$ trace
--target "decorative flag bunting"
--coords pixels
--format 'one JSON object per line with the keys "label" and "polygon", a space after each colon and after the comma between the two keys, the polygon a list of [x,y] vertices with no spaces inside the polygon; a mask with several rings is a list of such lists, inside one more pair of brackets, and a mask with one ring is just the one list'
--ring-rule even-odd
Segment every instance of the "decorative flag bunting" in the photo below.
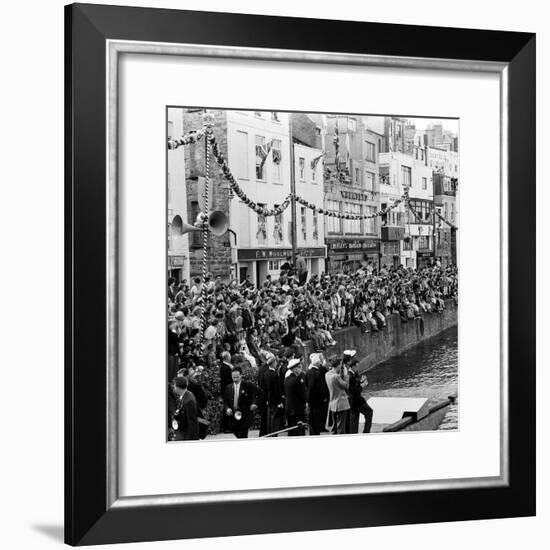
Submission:
{"label": "decorative flag bunting", "polygon": [[201,139],[202,139],[205,133],[204,129],[196,131],[192,131],[184,135],[180,138],[176,140],[168,139],[168,149],[171,150],[175,149],[181,146],[190,144],[195,143]]}
{"label": "decorative flag bunting", "polygon": [[311,160],[311,169],[315,169],[320,159],[324,157],[325,153],[324,150],[320,155]]}
{"label": "decorative flag bunting", "polygon": [[[293,194],[289,193],[285,198],[282,204],[272,208],[261,206],[250,199],[239,185],[230,170],[226,160],[222,154],[214,136],[214,132],[209,127],[202,130],[190,132],[178,140],[168,140],[168,149],[174,149],[182,145],[196,142],[206,134],[212,153],[231,189],[245,204],[259,215],[267,217],[280,215],[287,209],[291,202]],[[362,215],[344,214],[323,209],[294,194],[294,199],[302,205],[321,215],[349,220],[372,219],[386,214],[404,202],[408,205],[409,197],[409,189],[405,188],[403,196],[388,207],[372,214]],[[259,146],[267,158],[273,142],[268,143],[269,150],[257,145],[257,150]],[[337,141],[338,132],[336,128],[335,137],[335,145],[338,150]],[[275,162],[275,148],[273,153]],[[324,154],[318,157],[317,162]]]}

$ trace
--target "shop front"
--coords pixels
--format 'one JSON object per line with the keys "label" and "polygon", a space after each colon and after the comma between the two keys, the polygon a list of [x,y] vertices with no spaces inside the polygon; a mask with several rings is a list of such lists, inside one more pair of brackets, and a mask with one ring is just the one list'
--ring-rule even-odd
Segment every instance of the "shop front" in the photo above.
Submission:
{"label": "shop front", "polygon": [[370,265],[377,270],[379,269],[379,261],[380,243],[377,238],[349,239],[327,239],[328,273],[346,273],[354,271],[360,268],[364,268]]}
{"label": "shop front", "polygon": [[397,267],[401,265],[400,250],[400,241],[395,240],[391,241],[381,242],[380,261],[381,267],[389,268],[390,267]]}
{"label": "shop front", "polygon": [[433,265],[433,251],[417,251],[417,268],[429,267],[429,266]]}
{"label": "shop front", "polygon": [[[274,281],[279,278],[282,265],[292,256],[292,248],[265,248],[245,249],[238,249],[237,258],[238,262],[237,267],[237,274],[240,283],[247,279],[257,286],[261,286],[269,274]],[[297,252],[305,259],[308,270],[308,277],[320,274],[323,270],[324,259],[326,255],[325,247],[315,247],[313,248],[298,248]]]}
{"label": "shop front", "polygon": [[186,257],[181,255],[168,255],[168,277],[171,277],[175,279],[178,284],[183,280],[187,279],[188,275],[184,272]]}

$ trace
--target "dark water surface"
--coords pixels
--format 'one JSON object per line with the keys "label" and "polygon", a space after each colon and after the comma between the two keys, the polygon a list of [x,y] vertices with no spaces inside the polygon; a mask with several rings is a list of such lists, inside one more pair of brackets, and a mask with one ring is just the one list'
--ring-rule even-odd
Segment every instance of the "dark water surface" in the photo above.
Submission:
{"label": "dark water surface", "polygon": [[[424,397],[429,398],[430,402],[436,402],[458,393],[458,348],[457,327],[451,327],[438,335],[418,345],[411,349],[376,366],[368,371],[368,377],[369,385],[366,392],[373,397]],[[451,405],[442,423],[438,429],[450,430],[458,428],[458,404]]]}

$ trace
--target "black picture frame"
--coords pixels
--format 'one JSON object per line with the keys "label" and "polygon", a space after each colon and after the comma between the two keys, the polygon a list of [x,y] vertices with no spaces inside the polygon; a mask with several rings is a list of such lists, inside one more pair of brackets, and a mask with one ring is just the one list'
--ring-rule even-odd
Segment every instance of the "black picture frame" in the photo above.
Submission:
{"label": "black picture frame", "polygon": [[[65,317],[65,418],[65,542],[71,545],[79,545],[297,531],[526,516],[535,515],[535,50],[535,34],[356,22],[82,4],[72,4],[65,8],[65,142]],[[508,346],[508,481],[507,486],[394,492],[212,503],[144,505],[125,506],[113,497],[108,486],[107,335],[106,178],[106,41],[110,39],[363,54],[506,63],[508,108],[507,150],[508,166],[508,318],[517,320],[506,327]]]}

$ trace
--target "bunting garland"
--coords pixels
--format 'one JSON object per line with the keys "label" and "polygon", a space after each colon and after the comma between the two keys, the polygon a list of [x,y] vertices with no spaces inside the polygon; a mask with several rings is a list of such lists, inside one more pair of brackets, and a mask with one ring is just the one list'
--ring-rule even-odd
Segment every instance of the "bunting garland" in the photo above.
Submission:
{"label": "bunting garland", "polygon": [[311,169],[314,170],[315,170],[316,167],[319,161],[319,160],[325,156],[325,152],[323,151],[320,155],[311,160]]}
{"label": "bunting garland", "polygon": [[168,139],[168,149],[172,150],[182,146],[195,143],[204,137],[205,133],[204,127],[203,129],[190,132],[184,135],[180,138],[175,140],[171,139]]}
{"label": "bunting garland", "polygon": [[[282,204],[272,208],[268,208],[258,204],[249,198],[240,186],[231,172],[226,160],[222,154],[213,132],[210,130],[205,136],[208,141],[213,155],[229,185],[231,191],[237,195],[242,202],[261,216],[267,217],[278,216],[284,212],[289,206],[292,200],[293,194],[289,193],[285,198]],[[405,188],[403,195],[391,205],[374,213],[362,215],[346,214],[327,210],[316,205],[295,194],[294,194],[295,201],[321,215],[349,220],[354,220],[371,219],[382,216],[394,209],[402,203],[408,204],[409,198],[409,189]],[[202,138],[205,134],[205,129],[190,132],[178,140],[169,140],[168,145],[168,149],[174,149],[182,145],[195,142]],[[270,143],[266,156],[272,148]],[[319,155],[317,162],[323,155]]]}

